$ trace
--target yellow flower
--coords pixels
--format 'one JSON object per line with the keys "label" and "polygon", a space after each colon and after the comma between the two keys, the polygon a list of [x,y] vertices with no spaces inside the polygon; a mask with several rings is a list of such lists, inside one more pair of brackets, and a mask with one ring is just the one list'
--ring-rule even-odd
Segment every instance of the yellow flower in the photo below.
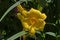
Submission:
{"label": "yellow flower", "polygon": [[24,8],[23,9],[21,5],[18,5],[17,7],[20,13],[17,13],[17,17],[21,20],[24,30],[25,29],[29,31],[29,35],[30,34],[32,35],[36,33],[34,32],[37,30],[43,31],[44,27],[46,23],[45,21],[44,21],[47,17],[45,13],[41,13],[40,11],[33,8],[32,8],[28,11],[27,12]]}

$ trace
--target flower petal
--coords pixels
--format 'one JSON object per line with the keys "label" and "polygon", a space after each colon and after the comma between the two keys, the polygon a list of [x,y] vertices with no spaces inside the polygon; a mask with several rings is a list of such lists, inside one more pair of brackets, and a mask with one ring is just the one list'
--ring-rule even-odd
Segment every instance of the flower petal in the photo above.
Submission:
{"label": "flower petal", "polygon": [[44,20],[47,18],[46,14],[42,13],[41,15],[40,13],[40,18]]}
{"label": "flower petal", "polygon": [[22,22],[23,28],[27,30],[30,30],[30,26],[25,22]]}
{"label": "flower petal", "polygon": [[24,20],[24,16],[21,15],[21,13],[17,13],[18,20],[19,18],[22,22]]}
{"label": "flower petal", "polygon": [[25,9],[20,5],[18,5],[17,8],[19,12],[21,12]]}
{"label": "flower petal", "polygon": [[22,15],[26,17],[27,17],[28,12],[25,10],[23,12],[22,10]]}
{"label": "flower petal", "polygon": [[30,35],[35,35],[35,30],[33,26],[29,32]]}

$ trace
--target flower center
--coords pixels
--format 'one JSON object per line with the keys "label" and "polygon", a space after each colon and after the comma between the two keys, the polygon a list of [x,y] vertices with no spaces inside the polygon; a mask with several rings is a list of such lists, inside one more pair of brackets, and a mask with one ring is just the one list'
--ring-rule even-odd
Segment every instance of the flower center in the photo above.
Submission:
{"label": "flower center", "polygon": [[30,20],[31,25],[35,25],[37,23],[37,19],[35,17],[31,17]]}

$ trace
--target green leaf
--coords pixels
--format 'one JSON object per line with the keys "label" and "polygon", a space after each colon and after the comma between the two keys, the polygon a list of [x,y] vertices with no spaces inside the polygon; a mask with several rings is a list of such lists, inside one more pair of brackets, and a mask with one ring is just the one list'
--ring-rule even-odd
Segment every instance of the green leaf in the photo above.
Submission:
{"label": "green leaf", "polygon": [[56,37],[56,34],[52,32],[46,32],[46,34]]}
{"label": "green leaf", "polygon": [[60,35],[57,35],[57,38],[60,37]]}
{"label": "green leaf", "polygon": [[40,5],[38,5],[37,9],[40,11],[42,11],[43,7]]}
{"label": "green leaf", "polygon": [[8,9],[3,15],[0,20],[0,23],[8,13],[15,7],[19,4],[20,4],[20,1],[19,1],[14,4],[9,8]]}
{"label": "green leaf", "polygon": [[59,25],[60,23],[60,18],[58,21]]}
{"label": "green leaf", "polygon": [[46,23],[54,26],[56,26],[56,24],[52,23]]}
{"label": "green leaf", "polygon": [[40,31],[36,31],[36,33],[41,34],[41,32]]}
{"label": "green leaf", "polygon": [[56,20],[56,24],[60,24],[60,19],[58,20]]}
{"label": "green leaf", "polygon": [[22,31],[14,35],[7,39],[8,40],[15,40],[15,39],[24,35],[28,33],[24,31]]}

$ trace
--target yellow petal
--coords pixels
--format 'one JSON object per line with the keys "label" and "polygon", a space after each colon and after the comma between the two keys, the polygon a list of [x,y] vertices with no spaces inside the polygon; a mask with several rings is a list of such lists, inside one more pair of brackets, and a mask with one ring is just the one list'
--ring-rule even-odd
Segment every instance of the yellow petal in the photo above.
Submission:
{"label": "yellow petal", "polygon": [[17,8],[19,12],[21,12],[25,9],[20,5],[18,5]]}
{"label": "yellow petal", "polygon": [[29,14],[35,14],[40,15],[42,13],[40,11],[35,9],[31,8],[29,12],[31,13]]}
{"label": "yellow petal", "polygon": [[35,27],[34,28],[36,31],[40,29],[36,27]]}
{"label": "yellow petal", "polygon": [[41,19],[39,21],[40,26],[45,26],[46,22]]}
{"label": "yellow petal", "polygon": [[47,18],[46,14],[42,13],[41,15],[40,13],[40,18],[44,20]]}
{"label": "yellow petal", "polygon": [[39,27],[39,30],[42,31],[44,30],[44,27]]}
{"label": "yellow petal", "polygon": [[29,32],[30,35],[35,35],[35,31],[34,27],[32,27]]}
{"label": "yellow petal", "polygon": [[27,17],[28,12],[25,10],[23,12],[22,10],[22,15],[26,17]]}
{"label": "yellow petal", "polygon": [[22,13],[17,13],[17,16],[19,20],[23,21],[24,19],[24,17],[20,14]]}
{"label": "yellow petal", "polygon": [[43,31],[46,23],[45,21],[41,21],[40,19],[41,23],[40,21],[40,26],[38,27],[40,31]]}
{"label": "yellow petal", "polygon": [[23,28],[27,30],[31,29],[30,28],[30,27],[26,22],[22,22]]}

